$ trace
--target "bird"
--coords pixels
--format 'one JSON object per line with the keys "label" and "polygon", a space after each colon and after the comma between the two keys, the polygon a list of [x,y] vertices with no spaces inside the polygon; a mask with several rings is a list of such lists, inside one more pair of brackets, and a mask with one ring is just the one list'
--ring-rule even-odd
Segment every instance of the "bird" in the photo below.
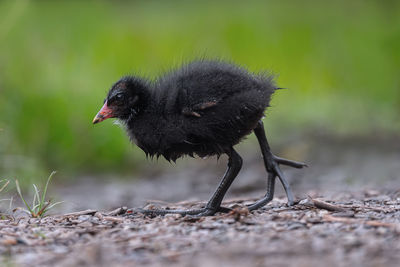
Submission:
{"label": "bird", "polygon": [[205,206],[199,209],[185,210],[161,209],[138,209],[138,212],[149,215],[180,214],[184,216],[211,216],[218,212],[228,212],[229,208],[221,206],[223,198],[242,167],[242,158],[234,147],[253,131],[258,141],[267,174],[268,172],[266,194],[260,200],[246,206],[251,211],[261,208],[273,199],[276,176],[285,190],[289,206],[294,205],[294,197],[289,184],[280,168],[280,164],[300,169],[308,165],[304,163],[290,160],[276,156],[272,153],[266,137],[262,119],[274,92],[280,88],[275,85],[274,78],[269,72],[252,73],[242,66],[221,60],[201,59],[188,62],[179,67],[168,71],[152,80],[136,75],[124,76],[111,86],[102,107],[93,120],[93,125],[110,118],[116,118],[124,126],[131,141],[144,151],[147,157],[162,157],[173,162],[184,156],[197,157],[220,156],[225,153],[228,157],[227,169],[218,187]]}

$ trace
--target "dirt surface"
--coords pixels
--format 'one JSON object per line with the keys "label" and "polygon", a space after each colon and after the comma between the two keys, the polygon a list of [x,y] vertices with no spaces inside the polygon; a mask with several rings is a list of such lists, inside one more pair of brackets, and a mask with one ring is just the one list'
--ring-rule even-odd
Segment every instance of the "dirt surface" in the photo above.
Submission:
{"label": "dirt surface", "polygon": [[[142,265],[163,266],[167,264],[185,266],[320,266],[322,260],[325,266],[397,266],[400,261],[400,192],[385,194],[376,191],[364,192],[363,196],[345,195],[329,203],[321,198],[315,199],[309,198],[290,208],[285,205],[283,200],[277,199],[261,210],[249,213],[244,205],[255,200],[234,200],[223,204],[234,208],[229,214],[219,214],[213,217],[189,218],[178,215],[168,215],[164,217],[147,217],[122,208],[108,213],[91,210],[56,216],[50,216],[43,219],[21,218],[17,220],[0,220],[1,250],[4,262],[13,263],[19,266],[132,266]],[[162,204],[171,208],[193,208],[197,203]]]}
{"label": "dirt surface", "polygon": [[212,193],[225,169],[226,159],[185,160],[172,167],[159,162],[149,162],[144,172],[136,176],[134,180],[116,180],[111,176],[98,179],[83,177],[72,184],[59,184],[51,188],[51,196],[64,201],[62,205],[52,211],[53,215],[41,219],[31,218],[17,212],[0,220],[0,251],[3,265],[16,266],[164,266],[168,265],[183,266],[322,266],[398,266],[400,259],[400,155],[399,140],[360,139],[334,140],[312,138],[305,141],[294,140],[276,149],[277,155],[308,162],[311,166],[304,170],[283,169],[298,200],[294,207],[287,207],[285,195],[279,183],[274,200],[262,209],[249,213],[244,206],[265,194],[266,174],[256,146],[238,148],[244,159],[243,169],[228,194],[224,205],[234,209],[231,213],[197,219],[172,215],[151,218],[136,213],[129,208],[146,206],[150,208],[176,208],[187,209],[202,206]]}

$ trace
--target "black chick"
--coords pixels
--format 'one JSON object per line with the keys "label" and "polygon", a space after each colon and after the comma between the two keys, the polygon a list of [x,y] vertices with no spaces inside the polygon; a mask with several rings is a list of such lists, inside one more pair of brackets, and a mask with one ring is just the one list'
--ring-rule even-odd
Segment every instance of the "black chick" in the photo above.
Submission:
{"label": "black chick", "polygon": [[294,198],[289,185],[279,167],[282,164],[301,169],[305,164],[288,160],[274,156],[271,152],[265,134],[261,119],[265,110],[269,105],[271,96],[277,88],[273,83],[272,77],[265,74],[253,74],[240,67],[219,61],[198,60],[185,65],[179,69],[170,72],[152,82],[133,76],[124,77],[114,84],[108,94],[103,106],[93,121],[94,124],[109,118],[117,118],[126,125],[126,129],[132,141],[136,144],[149,156],[161,156],[173,161],[185,155],[193,156],[197,155],[201,157],[225,154],[229,157],[228,168],[219,186],[207,204],[203,209],[185,211],[181,210],[139,210],[146,214],[163,215],[169,213],[176,213],[186,215],[212,215],[218,211],[227,211],[221,205],[222,199],[241,168],[242,164],[242,157],[232,147],[253,131],[258,139],[268,175],[267,192],[262,199],[248,206],[250,211],[261,207],[273,199],[275,179],[277,176],[283,185],[287,195],[289,205],[294,204]]}

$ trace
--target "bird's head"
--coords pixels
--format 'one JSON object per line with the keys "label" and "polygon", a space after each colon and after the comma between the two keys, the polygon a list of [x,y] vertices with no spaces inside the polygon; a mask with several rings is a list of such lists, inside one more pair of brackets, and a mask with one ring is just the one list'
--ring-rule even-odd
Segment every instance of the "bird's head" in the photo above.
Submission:
{"label": "bird's head", "polygon": [[137,115],[147,100],[147,85],[145,81],[138,78],[132,77],[124,77],[114,84],[109,91],[103,106],[94,118],[93,123],[94,124],[101,122],[108,118],[117,118],[121,120],[127,120],[131,117]]}

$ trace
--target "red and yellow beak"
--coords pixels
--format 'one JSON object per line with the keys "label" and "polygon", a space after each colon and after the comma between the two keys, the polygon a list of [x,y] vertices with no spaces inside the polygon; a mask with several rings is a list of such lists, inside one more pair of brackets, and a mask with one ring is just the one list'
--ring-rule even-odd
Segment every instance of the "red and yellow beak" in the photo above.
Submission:
{"label": "red and yellow beak", "polygon": [[107,106],[107,102],[105,102],[103,106],[97,114],[93,120],[93,124],[95,124],[103,121],[108,118],[112,118],[113,117],[113,113],[112,109],[111,109]]}

